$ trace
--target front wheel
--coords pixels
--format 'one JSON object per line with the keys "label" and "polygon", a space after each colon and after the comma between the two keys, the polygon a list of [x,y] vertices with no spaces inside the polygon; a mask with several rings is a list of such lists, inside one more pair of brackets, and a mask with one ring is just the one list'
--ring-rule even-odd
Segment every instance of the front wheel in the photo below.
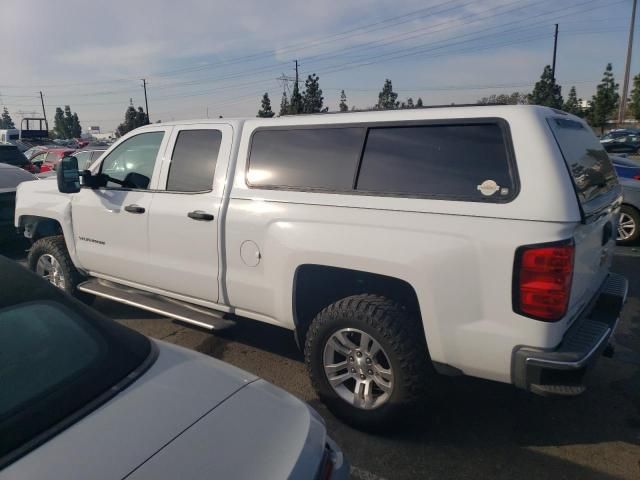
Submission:
{"label": "front wheel", "polygon": [[368,430],[382,430],[393,424],[399,415],[421,398],[427,384],[433,386],[436,374],[430,364],[423,330],[418,318],[396,302],[381,296],[365,294],[344,298],[321,311],[313,321],[308,331],[305,346],[306,365],[316,392],[334,414],[354,426]]}
{"label": "front wheel", "polygon": [[65,241],[63,236],[53,236],[42,238],[33,243],[28,256],[28,264],[30,269],[40,276],[44,278],[57,287],[72,295],[78,296],[84,301],[91,300],[91,296],[78,291],[76,287],[84,278],[74,266],[67,250]]}

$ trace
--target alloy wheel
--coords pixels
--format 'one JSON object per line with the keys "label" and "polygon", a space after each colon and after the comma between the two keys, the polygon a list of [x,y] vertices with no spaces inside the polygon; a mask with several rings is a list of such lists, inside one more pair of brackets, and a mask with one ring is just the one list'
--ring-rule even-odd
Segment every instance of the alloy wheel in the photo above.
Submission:
{"label": "alloy wheel", "polygon": [[618,226],[618,236],[617,240],[626,240],[630,238],[635,234],[637,226],[633,218],[629,215],[623,212],[620,215]]}
{"label": "alloy wheel", "polygon": [[324,371],[329,383],[337,395],[347,402],[356,407],[366,410],[377,408],[387,402],[393,392],[394,382],[394,374],[388,356],[379,343],[368,334],[361,330],[352,328],[346,328],[334,332],[328,340],[324,349],[323,361]]}
{"label": "alloy wheel", "polygon": [[66,284],[64,274],[61,265],[55,257],[49,254],[44,254],[39,257],[36,266],[36,273],[47,279],[50,283],[59,288],[64,289]]}

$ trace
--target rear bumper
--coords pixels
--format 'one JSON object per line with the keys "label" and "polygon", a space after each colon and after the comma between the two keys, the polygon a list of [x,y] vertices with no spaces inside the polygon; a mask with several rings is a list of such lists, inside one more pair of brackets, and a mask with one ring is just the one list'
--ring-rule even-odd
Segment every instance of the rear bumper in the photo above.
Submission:
{"label": "rear bumper", "polygon": [[621,310],[627,298],[628,283],[625,277],[610,273],[591,305],[569,328],[558,346],[552,350],[543,350],[532,347],[521,346],[514,350],[512,360],[512,381],[517,387],[543,395],[576,395],[582,393],[585,389],[583,381],[585,373],[608,345],[608,340],[615,330]]}

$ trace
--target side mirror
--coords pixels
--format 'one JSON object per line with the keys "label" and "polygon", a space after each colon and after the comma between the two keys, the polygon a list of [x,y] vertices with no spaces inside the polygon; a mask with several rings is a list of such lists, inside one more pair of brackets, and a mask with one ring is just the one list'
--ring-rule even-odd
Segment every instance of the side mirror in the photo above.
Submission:
{"label": "side mirror", "polygon": [[57,174],[57,178],[58,190],[62,193],[76,193],[80,191],[80,181],[77,158],[73,156],[66,156],[61,159],[56,172]]}

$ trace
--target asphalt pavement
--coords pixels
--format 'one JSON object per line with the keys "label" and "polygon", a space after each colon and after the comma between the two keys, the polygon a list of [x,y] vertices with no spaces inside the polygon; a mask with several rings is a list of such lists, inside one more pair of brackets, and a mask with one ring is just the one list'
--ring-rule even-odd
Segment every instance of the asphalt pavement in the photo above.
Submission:
{"label": "asphalt pavement", "polygon": [[[444,379],[443,383],[398,432],[382,435],[362,433],[345,425],[333,417],[317,398],[306,375],[302,357],[296,346],[291,332],[280,328],[246,320],[228,330],[214,334],[183,325],[159,316],[105,300],[96,300],[95,308],[117,321],[152,337],[193,349],[223,360],[262,377],[306,401],[320,412],[326,421],[329,432],[347,454],[353,466],[352,478],[365,480],[402,479],[640,479],[640,273],[640,248],[617,248],[613,270],[626,276],[630,282],[630,296],[614,338],[615,352],[612,358],[602,357],[588,378],[588,391],[581,396],[573,398],[545,398],[532,395],[507,385],[465,377]],[[18,247],[7,253],[19,260],[24,259],[23,250]]]}

